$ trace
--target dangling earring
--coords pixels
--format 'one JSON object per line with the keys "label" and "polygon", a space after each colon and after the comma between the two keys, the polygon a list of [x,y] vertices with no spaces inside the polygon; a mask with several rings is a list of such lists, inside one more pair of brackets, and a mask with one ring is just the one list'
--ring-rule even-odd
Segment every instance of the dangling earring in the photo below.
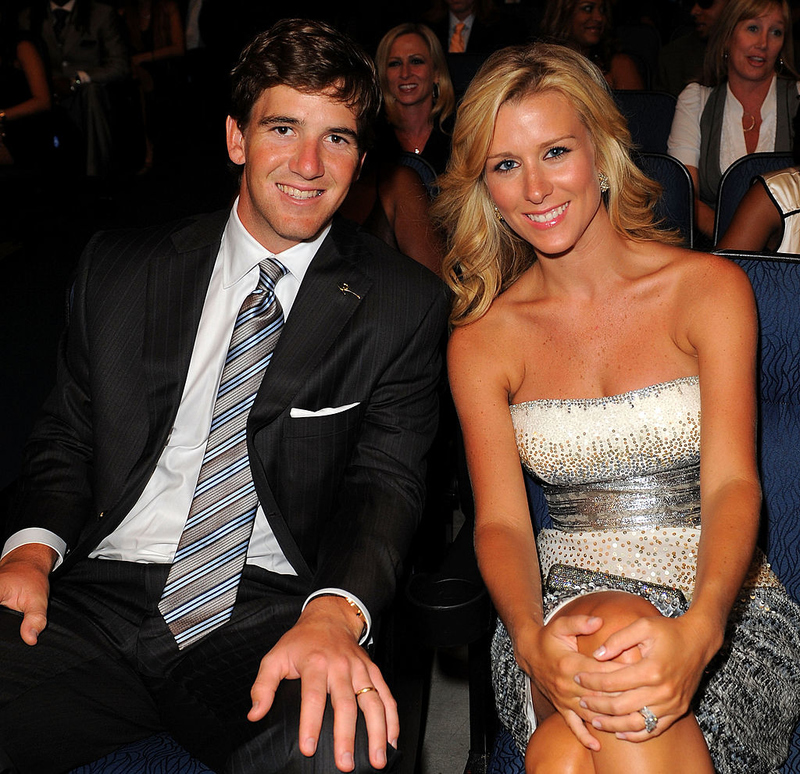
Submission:
{"label": "dangling earring", "polygon": [[784,61],[781,54],[781,56],[779,56],[778,65],[776,69],[779,74],[784,72],[784,68],[785,66]]}
{"label": "dangling earring", "polygon": [[602,172],[598,172],[598,178],[599,186],[601,194],[607,193],[610,187],[609,179],[606,174]]}
{"label": "dangling earring", "polygon": [[494,213],[496,218],[499,223],[505,223],[505,220],[497,207],[498,206],[494,206]]}
{"label": "dangling earring", "polygon": [[433,104],[435,105],[439,99],[440,93],[440,88],[438,82],[434,82],[432,89],[432,96]]}

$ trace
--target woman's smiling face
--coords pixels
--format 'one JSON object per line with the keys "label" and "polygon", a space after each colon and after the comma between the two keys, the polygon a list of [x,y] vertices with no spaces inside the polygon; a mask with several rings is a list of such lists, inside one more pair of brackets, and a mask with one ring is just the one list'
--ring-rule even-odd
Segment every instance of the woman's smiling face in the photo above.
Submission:
{"label": "woman's smiling face", "polygon": [[432,98],[433,88],[436,77],[431,55],[426,42],[422,37],[414,33],[400,35],[391,45],[387,62],[387,81],[390,95],[401,105],[413,105]]}
{"label": "woman's smiling face", "polygon": [[509,227],[541,253],[551,255],[561,254],[576,246],[591,228],[601,202],[594,146],[590,133],[569,101],[557,91],[547,91],[503,104],[499,109],[485,167],[485,180],[492,199]]}

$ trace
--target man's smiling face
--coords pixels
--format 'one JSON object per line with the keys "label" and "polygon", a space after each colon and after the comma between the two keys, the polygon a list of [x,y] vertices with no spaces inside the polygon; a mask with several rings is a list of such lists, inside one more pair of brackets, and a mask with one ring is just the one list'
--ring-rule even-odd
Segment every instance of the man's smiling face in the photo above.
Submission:
{"label": "man's smiling face", "polygon": [[244,165],[239,194],[238,214],[245,228],[268,250],[276,254],[300,242],[313,240],[328,224],[346,196],[360,169],[363,157],[357,142],[357,123],[355,113],[345,104],[324,93],[305,93],[282,84],[265,90],[253,106],[247,125],[242,128],[229,116],[227,123],[227,144],[230,158],[236,165]]}

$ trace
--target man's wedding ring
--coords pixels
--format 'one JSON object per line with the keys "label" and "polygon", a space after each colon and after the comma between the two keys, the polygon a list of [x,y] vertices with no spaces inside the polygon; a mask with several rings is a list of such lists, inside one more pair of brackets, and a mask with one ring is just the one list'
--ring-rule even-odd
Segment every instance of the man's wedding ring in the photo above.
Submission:
{"label": "man's wedding ring", "polygon": [[645,724],[645,729],[647,733],[651,733],[656,730],[658,723],[658,719],[654,713],[646,706],[637,711],[643,717]]}
{"label": "man's wedding ring", "polygon": [[373,686],[368,686],[356,691],[355,696],[357,697],[361,695],[371,691],[375,691],[377,689]]}

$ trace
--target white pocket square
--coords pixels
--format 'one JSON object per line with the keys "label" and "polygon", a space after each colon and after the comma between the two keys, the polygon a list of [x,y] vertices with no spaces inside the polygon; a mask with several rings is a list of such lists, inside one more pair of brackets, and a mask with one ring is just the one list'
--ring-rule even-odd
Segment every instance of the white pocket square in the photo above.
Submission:
{"label": "white pocket square", "polygon": [[315,411],[298,408],[291,408],[290,413],[290,418],[322,417],[344,412],[359,405],[359,402],[336,407],[326,407]]}

